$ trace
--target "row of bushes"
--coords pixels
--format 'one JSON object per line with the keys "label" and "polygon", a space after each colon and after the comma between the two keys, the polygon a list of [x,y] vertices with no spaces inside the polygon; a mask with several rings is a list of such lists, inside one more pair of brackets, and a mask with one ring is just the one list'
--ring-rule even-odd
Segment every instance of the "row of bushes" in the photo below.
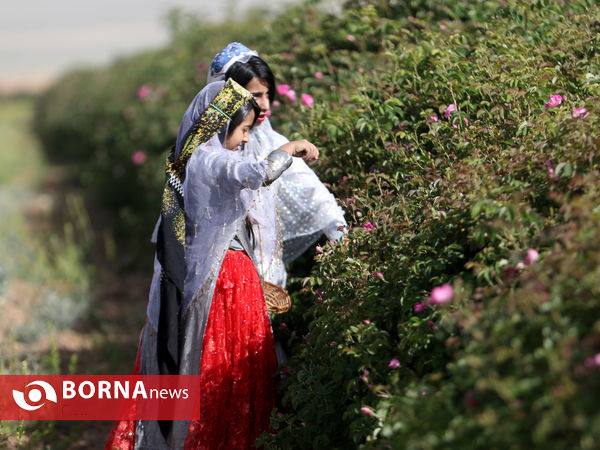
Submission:
{"label": "row of bushes", "polygon": [[593,132],[599,121],[600,60],[598,56],[600,9],[591,1],[530,0],[474,1],[350,1],[337,17],[323,13],[314,1],[291,9],[265,28],[256,21],[215,29],[195,24],[178,31],[169,49],[125,60],[99,73],[74,73],[65,78],[39,101],[38,128],[50,154],[75,164],[92,193],[101,193],[119,212],[119,220],[131,232],[147,231],[156,213],[164,150],[173,140],[181,113],[203,80],[210,57],[229,40],[239,40],[259,49],[275,71],[278,81],[315,98],[312,106],[282,95],[274,112],[274,123],[288,137],[305,136],[324,150],[315,170],[330,184],[346,210],[351,230],[344,241],[318,246],[313,270],[303,281],[292,312],[276,319],[275,330],[287,340],[292,356],[283,370],[283,410],[272,417],[276,435],[264,437],[266,445],[283,448],[345,448],[351,446],[407,448],[598,447],[600,440],[600,418],[597,411],[600,340],[598,265],[600,260],[598,138]]}

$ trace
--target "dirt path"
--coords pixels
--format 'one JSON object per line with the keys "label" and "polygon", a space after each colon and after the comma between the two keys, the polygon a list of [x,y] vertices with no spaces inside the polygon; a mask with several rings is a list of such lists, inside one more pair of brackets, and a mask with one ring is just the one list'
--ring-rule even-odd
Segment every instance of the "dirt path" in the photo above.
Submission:
{"label": "dirt path", "polygon": [[[126,374],[131,370],[144,317],[151,272],[147,269],[136,272],[118,255],[108,259],[104,239],[111,235],[110,224],[97,215],[90,205],[85,205],[71,187],[61,167],[50,167],[44,162],[38,145],[29,136],[27,125],[32,110],[30,101],[0,101],[0,208],[3,212],[0,228],[0,252],[6,256],[0,262],[0,344],[3,349],[0,359],[0,373],[33,373]],[[24,422],[22,432],[16,423],[0,423],[0,448],[102,449],[112,423],[106,422],[40,422]],[[128,255],[126,247],[120,246],[123,254]]]}

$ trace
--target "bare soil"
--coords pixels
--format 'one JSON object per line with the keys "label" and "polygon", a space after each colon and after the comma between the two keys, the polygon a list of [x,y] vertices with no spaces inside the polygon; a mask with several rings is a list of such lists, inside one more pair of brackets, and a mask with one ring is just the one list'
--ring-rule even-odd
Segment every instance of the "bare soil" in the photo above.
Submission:
{"label": "bare soil", "polygon": [[[50,352],[54,344],[60,355],[60,373],[67,373],[75,367],[74,374],[125,374],[130,373],[137,350],[139,335],[144,322],[147,298],[151,277],[151,248],[148,252],[149,263],[136,265],[131,263],[131,254],[126,243],[117,243],[118,253],[111,261],[107,260],[102,239],[110,229],[111,223],[93,205],[85,205],[94,229],[95,243],[90,262],[93,274],[91,285],[91,307],[87,314],[71,329],[57,331],[51,338],[47,335],[34,342],[22,343],[10,338],[10,333],[18,327],[25,324],[40,295],[40,286],[23,279],[9,279],[0,321],[0,342],[11,342],[2,350],[16,357],[26,354],[42,361]],[[20,441],[15,435],[0,437],[0,448],[65,449],[103,449],[113,422],[101,421],[77,422],[25,423],[25,432]],[[62,228],[64,218],[65,194],[69,188],[54,171],[50,171],[47,182],[41,187],[40,192],[23,205],[23,213],[28,231],[34,238]]]}

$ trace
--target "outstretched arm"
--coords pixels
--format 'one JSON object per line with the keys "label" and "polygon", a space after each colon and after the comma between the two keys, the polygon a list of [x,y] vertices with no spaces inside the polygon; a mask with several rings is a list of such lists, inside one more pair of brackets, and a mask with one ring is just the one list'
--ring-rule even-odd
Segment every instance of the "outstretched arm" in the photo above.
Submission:
{"label": "outstretched arm", "polygon": [[316,146],[304,139],[301,140],[291,141],[281,146],[280,148],[288,153],[292,156],[301,158],[305,161],[313,161],[319,158],[319,152]]}

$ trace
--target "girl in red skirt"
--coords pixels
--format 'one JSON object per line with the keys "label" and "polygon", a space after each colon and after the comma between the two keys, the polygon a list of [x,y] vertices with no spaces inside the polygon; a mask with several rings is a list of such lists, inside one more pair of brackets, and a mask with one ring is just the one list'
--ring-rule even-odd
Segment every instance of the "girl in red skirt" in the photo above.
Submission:
{"label": "girl in red skirt", "polygon": [[306,141],[293,141],[271,152],[262,162],[245,158],[236,153],[248,140],[248,133],[260,113],[251,94],[232,80],[211,83],[198,94],[185,113],[175,146],[167,159],[165,188],[160,219],[156,228],[157,250],[147,315],[134,372],[144,375],[200,374],[200,409],[197,421],[125,421],[115,422],[106,449],[181,449],[224,449],[251,448],[259,435],[268,429],[270,414],[275,405],[274,376],[277,366],[272,332],[267,312],[261,279],[256,269],[250,211],[260,199],[254,194],[260,187],[272,183],[291,165],[293,155],[310,161],[318,157],[317,149]]}

